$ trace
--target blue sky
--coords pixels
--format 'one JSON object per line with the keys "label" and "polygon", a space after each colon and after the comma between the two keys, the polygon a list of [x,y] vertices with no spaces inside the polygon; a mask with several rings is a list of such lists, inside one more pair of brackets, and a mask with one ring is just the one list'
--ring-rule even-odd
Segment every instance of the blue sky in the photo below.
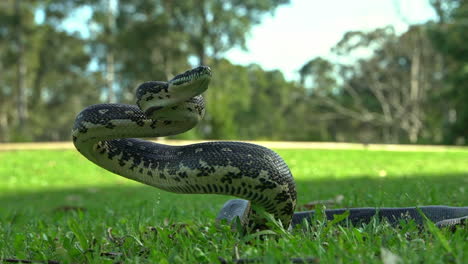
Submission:
{"label": "blue sky", "polygon": [[[297,72],[300,67],[309,60],[317,56],[330,57],[330,50],[341,38],[345,32],[353,30],[370,30],[388,25],[393,25],[398,33],[403,33],[407,28],[409,23],[422,23],[435,17],[435,13],[429,4],[429,0],[296,0],[291,0],[291,4],[279,7],[273,15],[265,15],[260,25],[254,27],[248,38],[247,45],[248,51],[243,51],[237,48],[228,51],[224,56],[234,63],[246,65],[252,63],[260,64],[265,69],[279,69],[284,73],[287,79],[297,79]],[[90,16],[90,10],[81,10],[73,15],[65,24],[66,28],[72,31],[79,31],[85,34],[88,30],[83,20]]]}

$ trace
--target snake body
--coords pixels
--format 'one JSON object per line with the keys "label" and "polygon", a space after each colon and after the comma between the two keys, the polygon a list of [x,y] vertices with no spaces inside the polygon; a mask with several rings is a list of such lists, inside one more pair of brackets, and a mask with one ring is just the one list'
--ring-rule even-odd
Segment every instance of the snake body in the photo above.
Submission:
{"label": "snake body", "polygon": [[[182,146],[169,146],[136,138],[167,136],[182,133],[192,128],[202,119],[205,112],[205,106],[202,94],[208,87],[211,77],[211,71],[209,67],[201,66],[176,76],[168,82],[154,81],[141,84],[136,91],[136,105],[116,104],[98,104],[87,107],[77,115],[72,131],[73,142],[78,151],[95,164],[124,177],[168,191],[178,193],[220,194],[236,196],[248,200],[232,200],[226,203],[217,218],[231,222],[237,217],[255,227],[263,227],[264,220],[251,208],[250,203],[262,207],[270,213],[286,227],[300,223],[313,217],[314,211],[294,213],[296,202],[296,192],[294,180],[288,167],[282,158],[272,150],[258,145],[239,142],[212,142]],[[384,218],[395,224],[404,219],[411,218],[421,225],[422,221],[421,212],[441,227],[458,225],[466,223],[468,218],[468,207],[429,206],[418,208],[361,208],[326,210],[327,219],[333,219],[334,215],[349,211],[349,219],[350,223],[369,222],[372,217]]]}
{"label": "snake body", "polygon": [[171,146],[155,143],[136,138],[154,137],[174,135],[187,131],[197,124],[204,115],[205,107],[201,94],[207,89],[211,78],[211,71],[209,67],[201,66],[176,76],[168,82],[153,81],[144,83],[138,87],[136,93],[137,101],[136,105],[117,104],[100,104],[87,107],[77,115],[72,131],[73,142],[78,151],[94,163],[118,175],[168,191],[178,193],[205,193],[230,195],[250,200],[255,205],[262,207],[287,227],[291,222],[296,202],[295,183],[288,167],[282,158],[272,150],[253,144],[238,142],[212,142],[180,146]]}

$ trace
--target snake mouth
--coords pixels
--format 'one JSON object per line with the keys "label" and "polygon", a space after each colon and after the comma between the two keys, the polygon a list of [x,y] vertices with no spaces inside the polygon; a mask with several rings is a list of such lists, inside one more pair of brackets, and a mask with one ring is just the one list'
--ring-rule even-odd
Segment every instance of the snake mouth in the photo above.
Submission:
{"label": "snake mouth", "polygon": [[169,82],[169,84],[177,86],[183,85],[199,80],[206,79],[210,79],[212,74],[211,73],[211,69],[207,66],[199,66],[199,67],[189,70],[183,73],[177,75],[172,79]]}

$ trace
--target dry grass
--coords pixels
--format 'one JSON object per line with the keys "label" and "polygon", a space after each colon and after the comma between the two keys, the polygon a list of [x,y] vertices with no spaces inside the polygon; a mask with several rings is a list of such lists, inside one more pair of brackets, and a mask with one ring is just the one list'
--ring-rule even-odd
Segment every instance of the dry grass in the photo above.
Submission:
{"label": "dry grass", "polygon": [[[247,142],[252,143],[275,149],[332,149],[368,150],[389,151],[421,151],[438,152],[461,151],[468,151],[468,147],[437,145],[416,145],[394,144],[367,144],[355,143],[333,142],[309,142],[287,141],[244,141]],[[29,143],[0,143],[0,151],[25,150],[65,150],[74,149],[72,142],[31,142]],[[211,140],[170,140],[162,138],[152,141],[159,143],[178,146],[204,142],[208,142]]]}

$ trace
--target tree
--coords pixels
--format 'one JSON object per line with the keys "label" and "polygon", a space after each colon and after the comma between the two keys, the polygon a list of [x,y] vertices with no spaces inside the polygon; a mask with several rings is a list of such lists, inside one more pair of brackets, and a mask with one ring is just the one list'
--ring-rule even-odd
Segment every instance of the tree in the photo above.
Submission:
{"label": "tree", "polygon": [[27,4],[19,0],[10,0],[2,3],[2,7],[0,11],[0,18],[1,22],[0,27],[0,47],[2,50],[1,58],[2,78],[5,78],[2,87],[0,87],[0,95],[2,95],[3,109],[0,110],[4,113],[0,115],[0,132],[3,132],[0,140],[8,140],[11,127],[14,127],[19,133],[25,130],[28,119],[28,97],[27,90],[29,85],[27,78],[28,67],[27,62],[33,54],[31,51],[31,45],[28,39],[34,37],[33,7],[37,4],[33,0]]}
{"label": "tree", "polygon": [[[325,106],[339,116],[348,118],[355,121],[360,126],[369,126],[379,129],[385,142],[398,143],[404,134],[403,141],[414,143],[419,141],[423,132],[428,132],[426,108],[430,98],[429,95],[440,86],[440,82],[434,73],[442,72],[440,58],[429,43],[424,26],[413,26],[401,36],[397,36],[392,29],[388,27],[368,32],[347,32],[334,49],[338,55],[349,55],[360,49],[374,50],[370,56],[359,59],[354,65],[339,65],[338,70],[341,81],[340,89],[334,92],[325,86],[321,88],[324,92],[319,93],[315,90],[316,103]],[[320,81],[326,85],[332,85],[323,73],[333,74],[332,70],[323,60],[315,59],[305,65],[302,69],[311,69],[307,73],[313,76],[314,80]],[[430,133],[425,133],[424,137],[435,137]]]}
{"label": "tree", "polygon": [[[1,1],[0,18],[0,68],[2,75],[0,82],[0,140],[68,140],[69,126],[77,112],[87,104],[102,102],[113,102],[134,103],[134,88],[140,83],[149,80],[167,80],[195,64],[194,57],[201,64],[209,63],[216,73],[212,83],[222,89],[211,89],[207,94],[214,113],[208,114],[206,123],[194,134],[209,137],[235,137],[248,136],[235,119],[248,115],[248,110],[253,109],[264,117],[267,109],[276,116],[288,106],[282,91],[286,82],[280,72],[264,72],[261,68],[236,66],[218,58],[222,53],[235,46],[244,47],[246,38],[251,28],[258,23],[263,15],[274,11],[277,6],[290,2],[286,0],[237,1],[205,0],[201,1],[143,0],[124,1],[114,0],[37,0],[25,2],[18,0]],[[79,34],[64,29],[64,22],[76,10],[89,10],[93,13],[89,20],[90,36],[85,38]],[[268,137],[279,134],[281,122],[274,122],[267,118],[261,130],[250,124],[250,131]],[[263,102],[260,106],[249,102],[252,98],[235,93],[241,91],[255,96]],[[262,80],[256,88],[256,80],[250,78],[257,74]],[[44,18],[38,24],[34,17],[38,14]],[[268,104],[276,104],[282,108],[271,108]],[[27,130],[20,128],[25,124],[29,125]],[[271,95],[262,95],[263,91]],[[28,131],[21,136],[21,131]]]}
{"label": "tree", "polygon": [[174,19],[175,30],[186,33],[189,37],[189,44],[193,53],[198,59],[199,65],[206,65],[207,56],[215,58],[222,53],[236,46],[245,48],[245,42],[249,32],[253,26],[259,24],[264,14],[269,12],[272,13],[280,5],[289,3],[289,0],[245,0],[241,1],[237,0],[188,0],[181,4],[174,5],[170,10],[171,17]]}
{"label": "tree", "polygon": [[318,57],[311,60],[302,66],[299,71],[300,79],[300,84],[307,87],[312,90],[313,93],[329,93],[333,91],[337,84],[336,82],[336,78],[334,75],[334,65],[329,61],[320,57]]}
{"label": "tree", "polygon": [[99,102],[99,94],[94,90],[103,84],[98,75],[87,71],[91,58],[86,51],[86,41],[73,34],[57,30],[51,25],[44,24],[37,27],[37,39],[35,40],[36,56],[35,62],[30,62],[31,70],[28,77],[31,81],[31,98],[29,107],[35,114],[31,116],[29,121],[31,128],[30,132],[36,140],[46,141],[50,140],[54,141],[68,139],[70,135],[70,127],[77,113],[87,105]]}
{"label": "tree", "polygon": [[432,0],[430,1],[438,16],[438,21],[429,24],[430,30],[430,37],[439,52],[444,55],[445,72],[442,76],[445,86],[436,103],[444,106],[444,118],[445,122],[444,137],[445,143],[452,144],[468,144],[468,107],[465,106],[468,101],[468,88],[465,83],[468,83],[468,49],[466,44],[468,33],[468,1],[464,0]]}
{"label": "tree", "polygon": [[[2,78],[0,82],[0,141],[51,140],[61,140],[68,139],[70,127],[76,113],[91,101],[86,101],[86,94],[92,90],[95,78],[86,72],[90,59],[86,51],[86,42],[76,36],[60,30],[57,26],[64,17],[69,3],[55,0],[45,1],[36,0],[27,2],[9,1],[7,8],[0,9],[0,17],[1,21],[0,30],[0,41]],[[33,14],[41,10],[45,18],[41,24],[37,24]]]}
{"label": "tree", "polygon": [[[259,23],[263,14],[274,11],[276,7],[289,2],[288,0],[239,1],[235,0],[224,1],[218,0],[189,1],[153,0],[120,1],[103,0],[99,1],[79,0],[74,3],[82,7],[91,7],[93,14],[90,23],[95,30],[92,33],[94,52],[101,67],[101,72],[106,72],[107,86],[111,87],[111,79],[118,83],[116,89],[120,94],[119,101],[126,101],[137,83],[151,79],[169,79],[177,73],[189,67],[189,58],[196,57],[199,64],[207,64],[209,59],[215,58],[223,52],[235,46],[245,47],[245,39],[252,26]],[[108,88],[106,94],[111,94],[112,89]]]}

